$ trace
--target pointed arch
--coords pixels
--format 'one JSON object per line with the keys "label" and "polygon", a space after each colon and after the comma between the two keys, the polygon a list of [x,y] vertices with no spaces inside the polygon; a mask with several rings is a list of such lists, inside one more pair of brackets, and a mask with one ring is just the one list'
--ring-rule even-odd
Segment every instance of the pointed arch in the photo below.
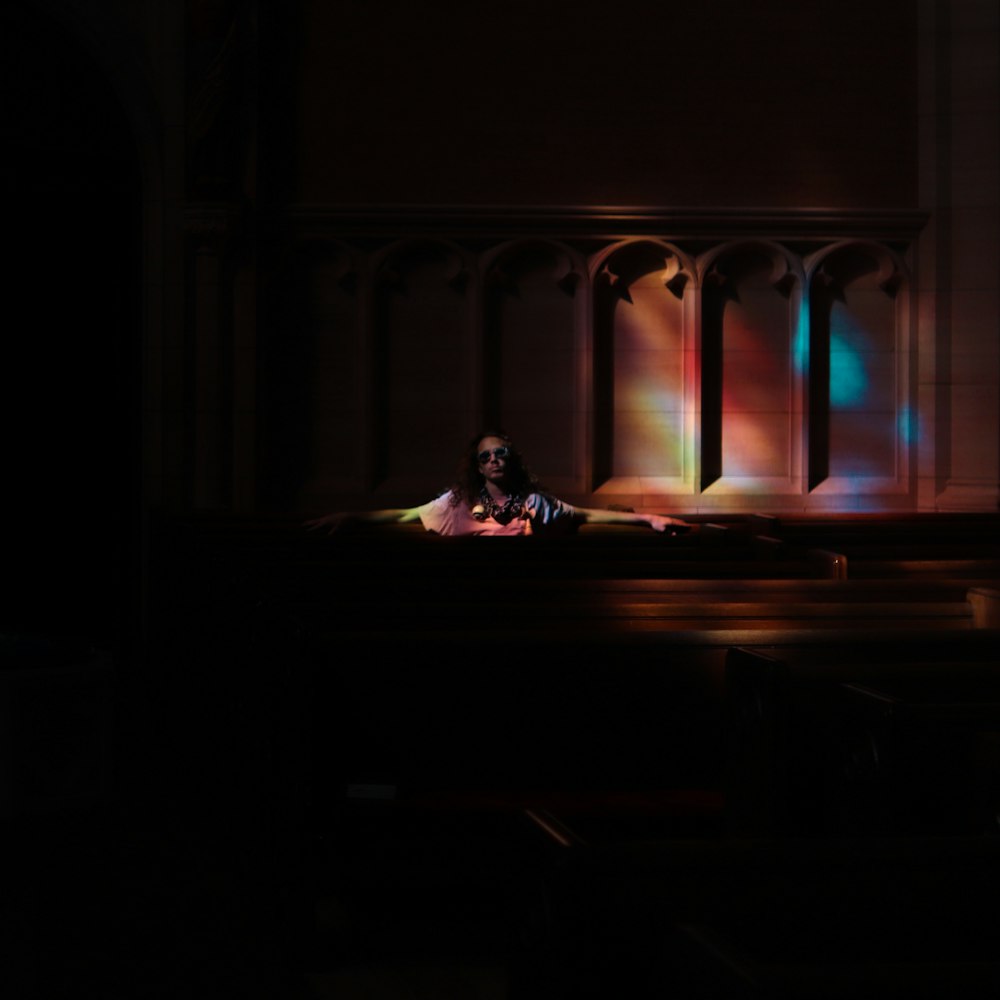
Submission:
{"label": "pointed arch", "polygon": [[580,490],[586,477],[588,423],[586,409],[588,347],[585,338],[588,294],[586,262],[577,252],[554,239],[526,239],[504,242],[483,257],[483,411],[485,422],[502,425],[517,438],[548,486],[555,490]]}
{"label": "pointed arch", "polygon": [[691,310],[695,275],[694,261],[675,245],[659,239],[639,238],[619,241],[601,250],[590,262],[593,291],[593,478],[591,490],[615,494],[627,505],[634,505],[640,496],[689,491],[693,488],[694,393],[696,361]]}
{"label": "pointed arch", "polygon": [[395,242],[376,255],[372,264],[371,319],[365,380],[371,436],[368,442],[370,482],[373,488],[411,488],[416,496],[443,484],[426,481],[427,470],[438,467],[442,446],[451,441],[451,450],[458,452],[472,424],[473,393],[470,375],[474,353],[472,330],[473,277],[475,272],[462,248],[442,238],[414,238]]}
{"label": "pointed arch", "polygon": [[808,485],[810,492],[852,495],[907,492],[910,488],[911,450],[918,444],[911,397],[908,293],[909,276],[903,260],[890,248],[874,241],[843,240],[822,249],[804,261],[809,281],[808,454]]}
{"label": "pointed arch", "polygon": [[801,493],[801,447],[802,377],[796,369],[796,341],[803,275],[799,261],[779,243],[762,240],[747,240],[720,245],[699,260],[702,336],[700,486],[704,492]]}

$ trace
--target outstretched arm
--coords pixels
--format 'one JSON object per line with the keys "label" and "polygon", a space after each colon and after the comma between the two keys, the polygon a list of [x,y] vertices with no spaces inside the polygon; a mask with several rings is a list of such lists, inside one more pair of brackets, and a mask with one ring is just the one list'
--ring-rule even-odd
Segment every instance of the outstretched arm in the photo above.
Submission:
{"label": "outstretched arm", "polygon": [[626,511],[576,507],[583,523],[596,524],[647,525],[657,532],[663,532],[668,530],[672,527],[688,527],[687,522],[679,519],[657,514],[636,513],[631,511]]}
{"label": "outstretched arm", "polygon": [[401,523],[408,523],[419,520],[419,507],[413,507],[354,512],[333,512],[304,522],[306,527],[312,530],[325,529],[327,533],[332,534],[347,522],[358,522],[372,524]]}

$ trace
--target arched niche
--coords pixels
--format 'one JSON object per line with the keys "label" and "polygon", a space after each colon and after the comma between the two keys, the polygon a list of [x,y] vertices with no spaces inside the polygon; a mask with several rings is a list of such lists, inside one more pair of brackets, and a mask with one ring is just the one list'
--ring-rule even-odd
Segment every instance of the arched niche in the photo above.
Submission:
{"label": "arched niche", "polygon": [[593,312],[593,489],[631,495],[637,503],[649,492],[692,489],[691,465],[696,361],[685,299],[695,273],[693,264],[681,251],[667,243],[646,239],[626,241],[612,246],[592,261]]}
{"label": "arched niche", "polygon": [[358,489],[364,474],[363,436],[358,431],[364,416],[361,267],[352,248],[333,240],[304,240],[288,250],[283,258],[258,347],[259,362],[261,473],[265,499],[271,504],[322,507],[332,491]]}
{"label": "arched niche", "polygon": [[431,485],[442,486],[450,473],[450,465],[442,466],[442,455],[455,455],[464,443],[471,421],[473,390],[471,375],[474,350],[471,313],[472,273],[461,250],[445,240],[417,239],[393,245],[377,259],[373,275],[370,365],[366,384],[370,400],[369,478],[372,489],[401,492],[419,502]]}
{"label": "arched niche", "polygon": [[526,241],[504,245],[484,261],[483,381],[482,385],[483,413],[487,424],[504,426],[517,440],[550,489],[578,488],[585,456],[581,409],[583,396],[581,330],[581,287],[586,268],[568,249],[553,241]]}
{"label": "arched niche", "polygon": [[701,365],[700,484],[704,492],[744,494],[801,492],[801,444],[802,380],[796,365],[796,335],[803,278],[798,264],[779,244],[753,241],[723,246],[701,261],[702,317]]}
{"label": "arched niche", "polygon": [[899,493],[909,490],[910,449],[916,445],[909,400],[909,348],[907,294],[908,282],[904,266],[893,251],[877,243],[847,241],[821,251],[806,262],[809,274],[808,485],[811,492],[856,495],[882,492]]}

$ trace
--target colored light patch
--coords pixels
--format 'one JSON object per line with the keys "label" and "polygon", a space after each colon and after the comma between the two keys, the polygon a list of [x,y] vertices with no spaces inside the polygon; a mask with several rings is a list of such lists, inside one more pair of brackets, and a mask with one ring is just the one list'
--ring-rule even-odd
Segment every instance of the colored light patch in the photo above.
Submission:
{"label": "colored light patch", "polygon": [[792,357],[795,371],[799,374],[803,374],[807,368],[809,357],[809,338],[810,330],[808,314],[807,310],[801,308],[792,338]]}
{"label": "colored light patch", "polygon": [[800,321],[794,331],[778,326],[779,316],[773,312],[773,302],[757,302],[757,309],[727,309],[723,357],[722,450],[722,473],[726,479],[739,478],[744,489],[752,490],[775,478],[785,478],[789,473],[789,427],[791,366],[798,363],[792,352],[799,350],[806,352],[808,343],[795,343],[809,329]]}
{"label": "colored light patch", "polygon": [[629,411],[654,412],[676,412],[682,408],[680,397],[675,393],[660,389],[638,389],[631,387],[622,394],[616,409]]}
{"label": "colored light patch", "polygon": [[761,477],[768,478],[787,474],[787,456],[785,438],[779,438],[775,432],[775,425],[787,426],[787,418],[783,415],[769,420],[766,416],[741,415],[726,418],[723,429],[723,472],[726,477]]}
{"label": "colored light patch", "polygon": [[835,303],[831,311],[830,322],[830,408],[851,406],[863,400],[868,391],[870,382],[864,362],[864,351],[875,347],[873,337],[841,303]]}
{"label": "colored light patch", "polygon": [[868,387],[868,379],[860,354],[848,346],[842,338],[836,335],[831,335],[830,364],[830,404],[832,408],[849,406],[863,400]]}
{"label": "colored light patch", "polygon": [[909,407],[905,406],[900,411],[898,418],[898,431],[900,444],[907,445],[920,439],[919,418]]}
{"label": "colored light patch", "polygon": [[660,389],[638,389],[633,387],[621,394],[616,402],[616,410],[620,416],[629,415],[639,424],[632,423],[634,429],[630,435],[656,450],[655,466],[658,474],[672,474],[668,470],[681,468],[684,441],[677,431],[682,422],[679,416],[684,406],[678,394]]}
{"label": "colored light patch", "polygon": [[[676,349],[681,341],[676,306],[668,302],[665,308],[662,282],[648,275],[645,281],[634,282],[630,287],[632,300],[616,303],[615,330],[616,371],[614,408],[630,438],[642,443],[639,451],[646,450],[645,460],[624,458],[625,466],[633,466],[632,474],[675,474],[681,468],[684,445],[682,432],[683,394],[680,388],[683,378],[683,358]],[[619,441],[622,456],[628,455],[627,442]],[[649,458],[654,452],[656,458],[650,463]]]}

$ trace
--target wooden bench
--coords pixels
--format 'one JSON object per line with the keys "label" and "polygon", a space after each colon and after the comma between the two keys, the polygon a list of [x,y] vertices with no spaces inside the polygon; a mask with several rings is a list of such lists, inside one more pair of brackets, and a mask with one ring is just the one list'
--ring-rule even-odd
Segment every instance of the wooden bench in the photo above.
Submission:
{"label": "wooden bench", "polygon": [[991,628],[1000,628],[1000,589],[991,587],[974,586],[967,591],[966,599],[969,603],[973,614],[973,623],[976,627]]}
{"label": "wooden bench", "polygon": [[596,995],[827,998],[843,1000],[858,996],[930,999],[950,995],[990,997],[1000,985],[994,893],[1000,870],[1000,839],[994,837],[906,838],[887,836],[867,839],[844,838],[793,840],[745,839],[681,840],[627,839],[583,846],[570,842],[544,875],[548,938],[525,958],[537,978]]}
{"label": "wooden bench", "polygon": [[389,531],[367,528],[330,539],[296,539],[281,558],[254,567],[252,551],[234,561],[232,574],[257,575],[264,599],[296,608],[326,628],[367,642],[401,630],[420,639],[456,639],[477,633],[484,620],[504,619],[510,631],[532,636],[583,629],[595,632],[712,628],[825,627],[837,621],[845,624],[910,627],[915,623],[951,628],[973,627],[966,580],[905,578],[892,586],[846,579],[846,559],[821,548],[761,556],[749,534],[703,544],[701,532],[666,540],[632,528],[606,528],[568,538],[436,538],[409,524]]}
{"label": "wooden bench", "polygon": [[273,672],[304,691],[297,719],[332,795],[350,784],[386,784],[401,789],[645,789],[711,788],[718,783],[724,739],[724,661],[729,646],[830,642],[851,633],[883,633],[894,643],[914,629],[946,633],[975,631],[964,580],[907,578],[894,583],[830,578],[825,561],[791,548],[760,553],[750,523],[703,524],[687,535],[667,539],[640,529],[610,527],[559,539],[441,539],[415,525],[360,530],[325,539],[286,518],[191,517],[164,521],[153,529],[151,603],[164,658],[180,664],[203,658],[210,672],[198,682],[224,692],[231,684],[271,689]]}
{"label": "wooden bench", "polygon": [[[893,642],[863,640],[849,634],[825,645],[734,647],[727,652],[726,671],[728,731],[730,742],[726,800],[734,830],[772,835],[813,835],[863,822],[866,808],[873,824],[881,813],[872,813],[873,787],[886,787],[893,765],[884,751],[890,730],[898,744],[899,728],[886,723],[900,721],[902,691],[922,699],[925,721],[933,715],[931,706],[973,701],[972,692],[980,689],[987,703],[1000,685],[1000,630],[979,629],[962,632],[909,634]],[[942,783],[928,774],[928,795],[934,800],[923,821],[965,828],[971,823],[987,826],[996,819],[972,806],[958,810],[954,796],[937,803]],[[954,738],[949,742],[940,726],[933,734],[925,727],[929,755],[950,756],[952,780],[962,783]],[[982,712],[967,710],[966,718],[982,718]],[[903,825],[908,819],[901,813],[890,820]],[[984,710],[991,719],[996,713],[995,708]],[[874,722],[881,716],[882,733]]]}
{"label": "wooden bench", "polygon": [[756,531],[765,531],[783,544],[791,552],[819,549],[837,552],[844,560],[851,578],[890,579],[933,576],[965,581],[968,587],[991,581],[1000,583],[1000,516],[986,513],[973,514],[912,513],[908,514],[867,514],[752,516],[749,521]]}
{"label": "wooden bench", "polygon": [[[246,783],[281,795],[281,816],[309,812],[311,834],[345,829],[347,813],[381,811],[404,817],[391,871],[433,891],[439,871],[421,868],[428,857],[457,878],[471,867],[449,865],[434,815],[470,832],[484,818],[485,835],[462,858],[496,861],[494,888],[511,872],[506,855],[523,844],[506,820],[517,820],[543,843],[538,898],[551,905],[553,934],[525,959],[524,976],[570,976],[599,995],[620,995],[622,983],[603,980],[597,956],[646,977],[629,996],[666,994],[687,973],[692,991],[714,981],[734,995],[818,995],[829,984],[880,985],[879,973],[901,977],[911,998],[928,982],[970,995],[995,973],[996,923],[971,918],[972,907],[995,904],[996,838],[982,836],[825,838],[779,825],[780,836],[741,835],[738,824],[786,818],[736,794],[767,786],[761,748],[772,729],[740,730],[748,783],[731,781],[726,661],[733,646],[843,674],[822,682],[822,706],[857,680],[857,663],[895,659],[899,675],[920,658],[939,666],[964,659],[955,646],[996,643],[996,633],[976,626],[968,591],[991,580],[948,561],[948,548],[920,550],[930,570],[886,560],[888,577],[853,572],[873,550],[840,548],[849,536],[830,531],[782,537],[782,523],[735,518],[670,540],[638,529],[593,530],[568,539],[438,539],[411,525],[324,538],[308,534],[291,518],[189,518],[152,526],[150,607],[160,652],[153,673],[186,763],[209,765],[212,751],[261,766]],[[380,855],[346,845],[341,861],[379,871]],[[774,704],[747,691],[736,719]],[[832,561],[847,554],[847,576],[831,572]],[[317,873],[307,858],[303,882]]]}

